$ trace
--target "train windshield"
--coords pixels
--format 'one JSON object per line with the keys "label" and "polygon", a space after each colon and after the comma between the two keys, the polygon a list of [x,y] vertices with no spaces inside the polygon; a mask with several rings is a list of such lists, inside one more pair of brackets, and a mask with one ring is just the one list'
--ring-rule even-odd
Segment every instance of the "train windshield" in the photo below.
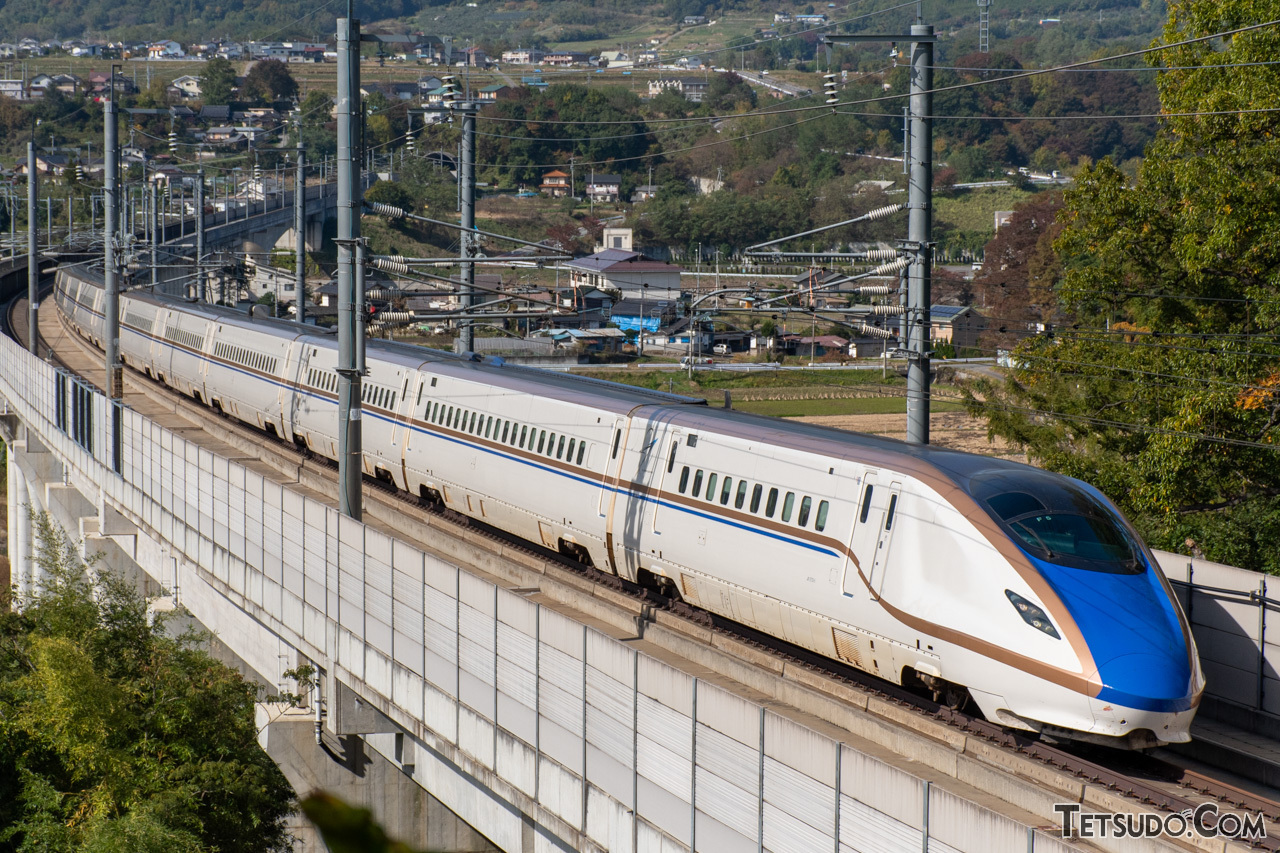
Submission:
{"label": "train windshield", "polygon": [[1040,559],[1076,568],[1119,574],[1140,574],[1146,570],[1140,546],[1114,510],[1069,479],[1045,473],[1002,473],[974,478],[974,494],[1020,545]]}

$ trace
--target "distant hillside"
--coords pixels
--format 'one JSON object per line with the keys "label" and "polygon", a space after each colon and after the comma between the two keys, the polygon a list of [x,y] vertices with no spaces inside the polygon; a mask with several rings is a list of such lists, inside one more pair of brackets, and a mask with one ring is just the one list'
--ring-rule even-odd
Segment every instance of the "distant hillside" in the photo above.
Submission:
{"label": "distant hillside", "polygon": [[[899,4],[893,0],[835,4],[799,2],[795,0],[725,0],[719,5],[702,0],[663,0],[648,3],[620,0],[479,0],[472,5],[463,0],[356,0],[356,17],[383,30],[415,30],[499,49],[508,46],[578,46],[589,51],[673,37],[685,15],[705,15],[718,25],[685,29],[673,45],[693,44],[709,50],[735,40],[750,40],[754,29],[772,26],[774,12],[820,11],[839,22]],[[137,39],[172,38],[184,42],[215,38],[324,40],[332,36],[335,17],[344,11],[345,0],[323,5],[307,0],[0,0],[0,39],[94,37]],[[1064,55],[1079,56],[1122,38],[1146,40],[1157,33],[1165,18],[1164,0],[995,0],[991,8],[992,49],[1013,49],[1022,55],[1038,53],[1026,42],[1047,42],[1054,61]],[[959,56],[977,49],[977,7],[973,4],[926,0],[923,15],[945,35],[939,46],[944,55]],[[899,10],[839,26],[842,31],[906,27],[910,10]],[[1060,24],[1040,24],[1046,18],[1060,19]]]}

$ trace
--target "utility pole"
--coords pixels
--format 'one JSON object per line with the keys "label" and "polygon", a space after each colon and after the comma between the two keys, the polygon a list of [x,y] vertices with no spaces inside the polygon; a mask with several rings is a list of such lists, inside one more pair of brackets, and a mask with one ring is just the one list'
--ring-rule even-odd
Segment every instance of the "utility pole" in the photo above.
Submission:
{"label": "utility pole", "polygon": [[[475,200],[475,130],[477,107],[474,103],[464,102],[460,107],[462,114],[462,162],[460,178],[462,189],[461,231],[460,247],[461,269],[460,308],[465,313],[469,313],[474,303],[474,290],[475,274],[474,263],[470,259],[474,256]],[[467,322],[461,329],[461,344],[464,352],[474,351],[474,326]]]}
{"label": "utility pole", "polygon": [[[197,172],[197,181],[195,189],[196,237],[197,296],[197,301],[203,304],[206,300],[206,275],[204,265],[205,243],[204,190],[204,171],[201,167]],[[181,216],[185,222],[185,200]]]}
{"label": "utility pole", "polygon": [[933,26],[918,23],[911,26],[912,41],[910,85],[911,137],[910,145],[911,159],[908,192],[908,247],[915,255],[909,268],[908,311],[903,321],[914,326],[908,358],[907,395],[907,441],[916,444],[929,444],[930,412],[931,276],[932,258],[931,211],[932,197],[932,118]]}
{"label": "utility pole", "polygon": [[305,145],[299,141],[297,149],[297,158],[295,178],[295,318],[298,323],[305,322],[305,216],[306,212],[305,187]]}
{"label": "utility pole", "polygon": [[354,18],[353,0],[348,0],[346,17],[337,20],[338,71],[337,75],[338,257],[338,327],[339,355],[337,371],[339,375],[339,500],[341,513],[358,520],[362,517],[362,482],[361,377],[357,347],[357,326],[363,319],[355,316],[359,296],[356,292],[355,255],[356,242],[360,236],[360,186],[358,141],[359,123],[359,75],[360,25]]}
{"label": "utility pole", "polygon": [[908,196],[908,238],[900,246],[910,258],[905,297],[905,311],[900,324],[900,343],[908,358],[907,393],[907,441],[916,444],[929,444],[931,329],[930,317],[932,252],[932,79],[935,36],[932,26],[921,23],[917,4],[917,23],[912,25],[909,35],[876,34],[864,35],[824,35],[823,40],[829,44],[876,42],[910,42],[910,86],[907,112]]}
{"label": "utility pole", "polygon": [[119,162],[117,106],[114,97],[117,65],[110,68],[109,96],[104,108],[104,167],[104,289],[105,361],[107,393],[110,399],[119,400],[123,395],[123,378],[119,355],[119,289],[116,244],[118,239],[119,187],[118,166]]}
{"label": "utility pole", "polygon": [[157,259],[159,244],[159,225],[157,184],[154,175],[150,184],[150,197],[149,226],[151,241],[150,263],[151,283],[152,293],[155,293],[158,282],[158,274]]}
{"label": "utility pole", "polygon": [[28,142],[27,155],[27,208],[28,230],[28,328],[29,348],[32,354],[37,354],[38,325],[37,321],[38,297],[38,235],[36,225],[37,188],[34,131],[33,125],[33,138]]}

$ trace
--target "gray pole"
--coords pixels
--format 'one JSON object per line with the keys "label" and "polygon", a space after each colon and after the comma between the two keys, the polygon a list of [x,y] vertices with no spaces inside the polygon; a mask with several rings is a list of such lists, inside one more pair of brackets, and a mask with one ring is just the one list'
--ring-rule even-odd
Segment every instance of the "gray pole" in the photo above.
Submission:
{"label": "gray pole", "polygon": [[909,242],[916,253],[909,270],[908,311],[902,321],[912,327],[908,357],[907,418],[907,442],[928,445],[930,421],[930,341],[931,271],[932,103],[933,26],[915,23],[911,29],[911,35],[926,37],[912,43],[910,88],[911,138],[910,143],[911,159],[909,177]]}
{"label": "gray pole", "polygon": [[356,333],[356,369],[359,376],[366,375],[366,321],[368,317],[366,301],[365,267],[366,247],[366,241],[363,237],[355,241],[354,268],[356,307],[355,313],[356,319],[355,329]]}
{"label": "gray pole", "polygon": [[[206,301],[206,276],[204,267],[205,245],[204,188],[204,171],[201,167],[197,173],[197,181],[195,189],[196,231],[197,300],[202,303]],[[185,221],[185,208],[181,214]]]}
{"label": "gray pole", "polygon": [[305,159],[305,146],[300,142],[297,149],[297,157],[295,185],[295,319],[300,323],[305,321],[305,218],[306,214]]}
{"label": "gray pole", "polygon": [[359,131],[359,22],[353,19],[353,3],[348,0],[347,17],[337,20],[337,90],[338,278],[339,400],[339,490],[340,512],[359,521],[362,515],[362,485],[361,376],[359,372],[357,303],[356,280],[354,265],[355,242],[360,236],[359,209],[360,204],[358,135]]}
{"label": "gray pole", "polygon": [[157,184],[153,177],[150,187],[150,198],[149,225],[151,237],[151,285],[153,294],[158,284],[157,258],[159,245],[159,233],[158,198]]}
{"label": "gray pole", "polygon": [[[472,241],[475,224],[475,134],[476,106],[465,102],[462,106],[462,159],[460,180],[462,193],[461,222],[462,229],[460,247],[462,286],[460,292],[460,307],[463,312],[469,312],[474,302],[474,264],[469,260],[473,255]],[[461,330],[461,344],[464,352],[474,351],[474,327],[470,324],[464,324]]]}
{"label": "gray pole", "polygon": [[38,236],[36,224],[37,190],[35,151],[34,140],[28,142],[27,153],[27,191],[28,245],[28,326],[29,348],[33,355],[37,353],[38,326],[37,322],[38,294]]}
{"label": "gray pole", "polygon": [[69,195],[67,198],[67,212],[68,228],[67,241],[69,245],[74,234],[73,211],[73,197]]}
{"label": "gray pole", "polygon": [[119,289],[116,248],[118,238],[119,190],[118,160],[119,162],[117,108],[114,98],[116,66],[111,66],[110,95],[104,107],[105,172],[104,177],[104,281],[105,366],[108,397],[119,400],[123,395],[123,380],[119,354]]}

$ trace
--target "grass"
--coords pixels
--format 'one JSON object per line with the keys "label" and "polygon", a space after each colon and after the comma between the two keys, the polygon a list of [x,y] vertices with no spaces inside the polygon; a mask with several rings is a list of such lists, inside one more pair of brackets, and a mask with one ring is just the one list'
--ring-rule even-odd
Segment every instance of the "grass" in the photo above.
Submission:
{"label": "grass", "polygon": [[1034,195],[1034,191],[1025,190],[1012,186],[940,192],[934,196],[934,222],[936,226],[953,228],[961,231],[994,233],[994,215],[997,210],[1012,210],[1019,204]]}

